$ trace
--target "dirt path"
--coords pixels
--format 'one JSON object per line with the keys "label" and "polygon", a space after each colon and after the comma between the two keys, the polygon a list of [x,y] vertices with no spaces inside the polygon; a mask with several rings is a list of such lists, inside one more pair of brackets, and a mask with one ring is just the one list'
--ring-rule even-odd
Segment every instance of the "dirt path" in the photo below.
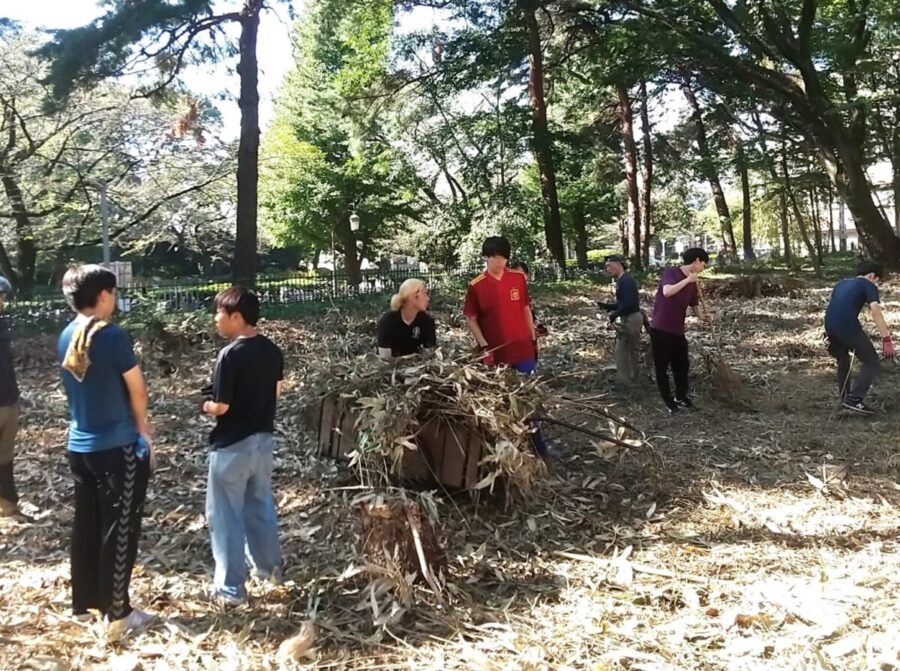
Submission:
{"label": "dirt path", "polygon": [[[295,366],[282,412],[277,492],[289,581],[279,588],[256,587],[249,608],[222,614],[204,598],[211,564],[203,514],[206,421],[194,415],[191,395],[205,380],[214,348],[208,341],[178,356],[144,347],[164,465],[152,488],[133,590],[136,600],[163,616],[163,622],[132,640],[110,646],[98,626],[68,620],[67,551],[71,485],[64,456],[62,398],[50,354],[53,341],[32,341],[23,350],[24,425],[17,462],[23,496],[36,510],[34,523],[0,520],[0,667],[54,669],[276,669],[275,651],[304,619],[314,618],[320,627],[316,650],[301,667],[328,669],[900,669],[900,550],[896,537],[900,514],[900,446],[895,411],[900,371],[887,365],[871,397],[883,413],[869,420],[836,413],[832,370],[818,337],[823,293],[802,297],[718,302],[726,357],[752,388],[756,412],[738,412],[712,397],[702,374],[702,349],[711,345],[708,335],[692,334],[697,412],[665,415],[650,379],[631,396],[609,396],[650,438],[650,445],[626,452],[596,445],[552,427],[548,436],[567,456],[535,498],[507,509],[487,501],[441,501],[439,529],[449,560],[445,575],[448,612],[421,586],[402,589],[403,576],[352,574],[358,532],[353,503],[363,493],[344,470],[311,456],[301,400],[305,370],[332,355],[360,352],[371,338],[369,324],[332,314],[314,323],[273,325]],[[544,352],[543,373],[552,385],[571,394],[606,393],[611,387],[609,337],[588,301],[560,297],[540,312],[552,331]],[[897,303],[887,303],[889,324],[900,321]],[[446,327],[453,321],[449,313],[438,313]],[[450,338],[465,337],[455,325]]]}

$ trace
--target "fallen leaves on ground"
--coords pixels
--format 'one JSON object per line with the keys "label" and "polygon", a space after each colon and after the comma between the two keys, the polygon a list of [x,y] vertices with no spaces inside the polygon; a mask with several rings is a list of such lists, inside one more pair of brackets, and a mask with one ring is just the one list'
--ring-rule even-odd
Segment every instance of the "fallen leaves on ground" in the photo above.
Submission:
{"label": "fallen leaves on ground", "polygon": [[[898,661],[900,554],[896,537],[900,491],[895,456],[898,433],[889,411],[870,419],[845,416],[836,409],[832,363],[822,347],[820,319],[827,288],[810,287],[798,298],[716,299],[717,327],[727,359],[756,395],[755,413],[736,412],[708,395],[700,353],[713,345],[711,333],[690,321],[696,412],[667,416],[649,378],[630,394],[612,390],[611,339],[591,303],[576,296],[546,296],[538,307],[551,332],[542,349],[541,374],[552,393],[576,397],[601,396],[648,434],[650,443],[615,450],[563,427],[545,427],[548,439],[564,456],[538,491],[507,508],[497,501],[429,493],[435,529],[448,559],[439,577],[443,606],[427,583],[363,557],[358,498],[368,492],[345,467],[315,456],[306,400],[313,370],[371,351],[374,314],[352,315],[334,309],[315,318],[264,323],[263,328],[286,350],[289,374],[280,411],[275,492],[287,565],[284,585],[252,582],[249,606],[223,612],[207,599],[211,564],[203,513],[209,420],[196,414],[196,394],[208,381],[218,342],[196,322],[187,348],[161,338],[139,342],[151,390],[161,466],[152,484],[132,591],[135,602],[161,615],[160,621],[145,632],[110,643],[100,622],[74,622],[69,615],[67,542],[71,521],[71,481],[64,454],[65,408],[53,360],[53,337],[20,343],[23,416],[16,465],[28,520],[0,519],[0,667],[41,669],[326,669],[687,669],[712,670],[892,668]],[[886,364],[870,399],[877,408],[894,409],[900,384],[896,368]],[[443,339],[464,346],[468,341],[454,310],[436,310]],[[278,654],[307,622],[315,622],[315,640],[300,654]],[[883,293],[888,322],[900,321],[896,295],[887,287]],[[403,601],[385,595],[403,588]]]}

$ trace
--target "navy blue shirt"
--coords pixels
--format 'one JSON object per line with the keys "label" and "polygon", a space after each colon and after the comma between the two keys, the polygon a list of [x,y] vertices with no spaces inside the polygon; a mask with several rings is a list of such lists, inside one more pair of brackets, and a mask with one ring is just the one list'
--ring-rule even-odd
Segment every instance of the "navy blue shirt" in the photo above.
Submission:
{"label": "navy blue shirt", "polygon": [[610,320],[619,317],[626,317],[640,310],[639,301],[639,291],[637,281],[627,272],[616,280],[616,301],[615,306],[610,315]]}
{"label": "navy blue shirt", "polygon": [[[68,401],[70,416],[68,450],[78,453],[98,452],[135,443],[138,435],[123,374],[137,365],[130,338],[125,330],[111,323],[93,335],[88,355],[91,362],[83,381],[79,382],[69,371],[61,368],[61,375]],[[62,364],[72,336],[78,325],[83,322],[83,318],[72,321],[61,334],[58,343],[57,360]]]}
{"label": "navy blue shirt", "polygon": [[827,331],[838,332],[854,331],[861,328],[858,316],[863,307],[872,303],[881,301],[877,285],[862,277],[842,279],[834,288],[825,315],[825,327]]}

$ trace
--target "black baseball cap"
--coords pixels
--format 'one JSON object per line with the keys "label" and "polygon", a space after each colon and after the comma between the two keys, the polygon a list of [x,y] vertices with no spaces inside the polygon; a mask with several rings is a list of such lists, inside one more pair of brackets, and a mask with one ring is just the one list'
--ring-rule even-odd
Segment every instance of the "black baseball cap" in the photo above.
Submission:
{"label": "black baseball cap", "polygon": [[627,271],[628,267],[625,259],[622,255],[616,254],[612,254],[614,255],[609,255],[605,257],[604,262],[616,262],[622,265],[623,269]]}

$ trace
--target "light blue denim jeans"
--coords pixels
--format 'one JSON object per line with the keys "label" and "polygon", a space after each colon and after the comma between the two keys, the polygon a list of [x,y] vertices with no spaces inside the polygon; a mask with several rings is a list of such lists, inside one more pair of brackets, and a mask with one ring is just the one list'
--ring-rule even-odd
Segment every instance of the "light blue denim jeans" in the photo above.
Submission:
{"label": "light blue denim jeans", "polygon": [[212,551],[215,563],[214,584],[217,595],[240,599],[246,597],[245,583],[248,564],[258,575],[271,576],[280,569],[282,560],[278,536],[278,526],[271,484],[273,467],[274,436],[268,433],[257,433],[226,448],[212,451],[210,455],[206,510],[207,519],[210,529]]}

